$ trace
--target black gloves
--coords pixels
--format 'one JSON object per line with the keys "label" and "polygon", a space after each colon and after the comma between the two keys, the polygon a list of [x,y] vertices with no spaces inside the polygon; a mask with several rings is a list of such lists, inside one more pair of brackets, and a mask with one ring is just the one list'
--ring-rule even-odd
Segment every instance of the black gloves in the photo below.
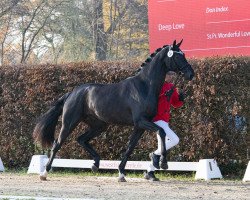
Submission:
{"label": "black gloves", "polygon": [[[165,92],[165,96],[167,97],[167,101],[170,101],[170,99],[174,91],[174,87],[171,88],[171,89]],[[186,97],[186,93],[184,91],[180,91],[179,94],[179,101],[183,101],[183,103]]]}
{"label": "black gloves", "polygon": [[171,88],[171,89],[165,92],[165,96],[166,96],[168,101],[170,101],[170,99],[174,91],[174,87]]}
{"label": "black gloves", "polygon": [[186,97],[186,93],[182,91],[180,91],[179,94],[179,99],[180,101],[184,101]]}

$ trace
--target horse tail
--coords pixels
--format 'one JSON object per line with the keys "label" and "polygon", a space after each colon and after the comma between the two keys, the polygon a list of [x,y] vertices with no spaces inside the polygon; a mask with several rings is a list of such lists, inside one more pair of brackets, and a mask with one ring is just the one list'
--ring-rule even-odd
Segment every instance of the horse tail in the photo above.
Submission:
{"label": "horse tail", "polygon": [[51,147],[54,141],[54,135],[56,126],[59,118],[62,113],[64,104],[70,93],[66,93],[66,94],[59,98],[52,106],[48,111],[39,118],[37,123],[33,132],[33,137],[35,141],[35,142],[40,143],[43,148],[50,147]]}

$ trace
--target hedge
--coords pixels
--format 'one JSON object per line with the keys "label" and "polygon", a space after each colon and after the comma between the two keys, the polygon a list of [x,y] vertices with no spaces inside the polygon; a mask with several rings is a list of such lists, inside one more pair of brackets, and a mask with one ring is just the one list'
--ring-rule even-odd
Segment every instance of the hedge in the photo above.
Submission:
{"label": "hedge", "polygon": [[[250,145],[249,130],[249,87],[250,75],[249,71],[250,57],[212,57],[214,58],[195,59],[189,60],[196,72],[196,78],[190,82],[180,81],[177,86],[186,90],[188,95],[185,105],[180,109],[173,109],[170,125],[180,138],[180,143],[169,152],[169,159],[177,161],[197,161],[203,158],[214,158],[222,165],[229,165],[233,161],[247,163],[247,149]],[[0,66],[0,156],[7,168],[27,167],[33,154],[45,153],[39,145],[33,144],[32,133],[37,119],[42,113],[46,112],[51,104],[62,95],[77,86],[84,83],[114,83],[133,75],[141,63],[117,62],[82,62],[57,65],[48,64],[33,66]],[[100,154],[101,159],[120,159],[126,148],[129,137],[132,131],[132,127],[111,126],[100,136],[91,142]],[[79,146],[75,139],[87,128],[82,122],[74,131],[58,153],[58,157],[90,159],[89,155]],[[157,148],[156,133],[146,131],[129,160],[148,160],[148,153]],[[60,129],[60,121],[57,128],[57,135]]]}

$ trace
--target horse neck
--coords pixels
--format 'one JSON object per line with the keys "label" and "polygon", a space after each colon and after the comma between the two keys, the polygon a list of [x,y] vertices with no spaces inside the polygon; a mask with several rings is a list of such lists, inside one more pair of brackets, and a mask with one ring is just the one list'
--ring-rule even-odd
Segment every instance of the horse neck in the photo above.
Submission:
{"label": "horse neck", "polygon": [[161,58],[160,56],[156,56],[150,63],[147,64],[150,66],[145,66],[142,71],[141,70],[140,76],[148,85],[150,94],[156,94],[157,98],[164,82],[167,71],[167,69]]}

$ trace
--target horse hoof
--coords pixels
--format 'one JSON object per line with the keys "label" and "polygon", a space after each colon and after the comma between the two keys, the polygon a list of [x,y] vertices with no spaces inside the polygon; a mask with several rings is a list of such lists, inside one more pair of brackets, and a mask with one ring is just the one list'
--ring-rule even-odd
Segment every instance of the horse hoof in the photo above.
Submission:
{"label": "horse hoof", "polygon": [[46,181],[47,179],[47,177],[41,175],[39,176],[41,181]]}
{"label": "horse hoof", "polygon": [[94,165],[93,164],[91,168],[93,172],[97,172],[99,168]]}
{"label": "horse hoof", "polygon": [[45,181],[47,180],[46,177],[47,179],[48,173],[45,169],[44,172],[40,173],[40,180]]}
{"label": "horse hoof", "polygon": [[118,180],[118,182],[127,182],[125,178],[126,177],[119,177]]}
{"label": "horse hoof", "polygon": [[166,162],[161,162],[160,165],[161,169],[166,170],[168,169],[168,163]]}

